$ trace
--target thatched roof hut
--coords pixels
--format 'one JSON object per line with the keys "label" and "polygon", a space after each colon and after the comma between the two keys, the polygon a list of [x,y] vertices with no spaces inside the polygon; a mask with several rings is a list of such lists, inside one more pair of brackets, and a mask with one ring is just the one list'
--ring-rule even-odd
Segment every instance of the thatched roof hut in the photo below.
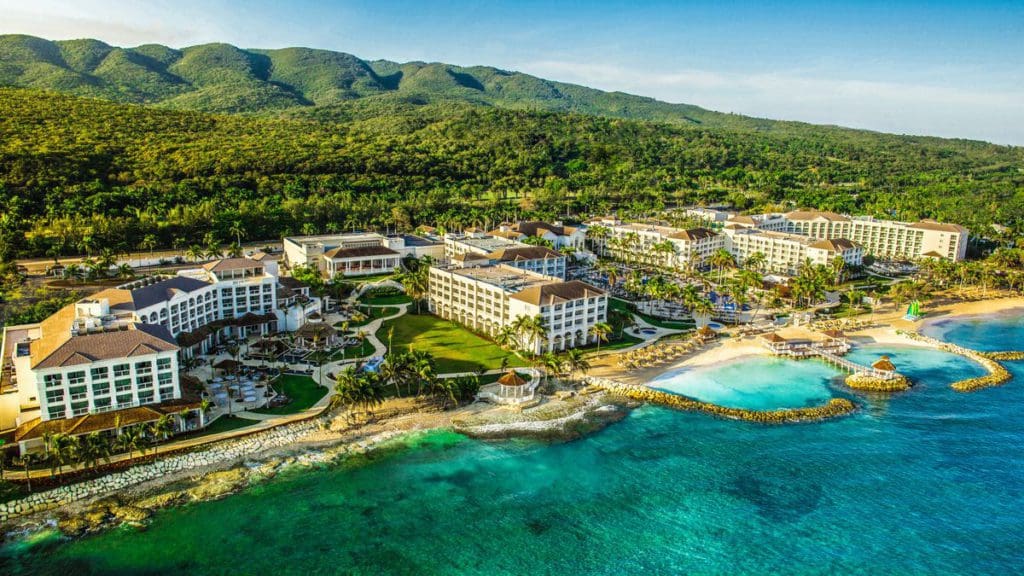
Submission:
{"label": "thatched roof hut", "polygon": [[872,364],[872,368],[883,371],[895,372],[896,368],[887,355],[882,355],[877,361]]}

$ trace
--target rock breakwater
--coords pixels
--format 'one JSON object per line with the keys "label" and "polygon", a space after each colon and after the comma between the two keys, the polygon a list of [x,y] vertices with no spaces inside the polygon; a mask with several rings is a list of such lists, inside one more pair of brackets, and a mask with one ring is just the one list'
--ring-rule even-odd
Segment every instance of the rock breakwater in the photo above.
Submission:
{"label": "rock breakwater", "polygon": [[626,384],[609,379],[592,377],[586,380],[589,385],[613,395],[618,395],[634,400],[656,404],[676,409],[701,412],[715,416],[764,424],[780,424],[817,421],[844,416],[856,410],[856,405],[850,400],[843,398],[834,398],[824,405],[814,407],[770,410],[751,410],[727,407],[700,401],[642,386]]}

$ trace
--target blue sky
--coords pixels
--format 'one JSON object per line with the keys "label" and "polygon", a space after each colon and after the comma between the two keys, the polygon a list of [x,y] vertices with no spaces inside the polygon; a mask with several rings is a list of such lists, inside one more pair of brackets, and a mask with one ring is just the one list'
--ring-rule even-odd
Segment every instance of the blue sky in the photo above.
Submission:
{"label": "blue sky", "polygon": [[983,139],[999,143],[1024,145],[1024,1],[928,2],[761,2],[477,1],[267,1],[187,0],[136,2],[89,0],[0,0],[0,33],[28,33],[55,39],[93,37],[124,46],[156,41],[177,47],[218,40],[246,47],[305,46],[338,50],[373,59],[441,61],[463,65],[491,65],[554,79],[756,116],[835,124],[893,132]]}

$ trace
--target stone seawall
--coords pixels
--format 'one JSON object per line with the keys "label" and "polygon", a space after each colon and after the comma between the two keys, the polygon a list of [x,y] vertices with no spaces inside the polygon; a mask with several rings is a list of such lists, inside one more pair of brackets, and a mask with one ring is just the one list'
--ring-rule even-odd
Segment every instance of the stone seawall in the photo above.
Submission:
{"label": "stone seawall", "polygon": [[750,410],[726,407],[691,399],[686,397],[657,390],[644,386],[626,384],[608,379],[592,377],[585,380],[588,384],[614,395],[620,395],[631,399],[665,406],[676,409],[701,412],[724,418],[743,420],[765,424],[779,424],[825,420],[846,415],[856,410],[855,403],[844,398],[834,398],[824,405],[815,407],[805,408],[769,410]]}
{"label": "stone seawall", "polygon": [[163,458],[119,472],[29,495],[23,498],[0,504],[0,524],[28,514],[54,509],[77,501],[107,495],[131,486],[178,472],[192,470],[211,465],[221,465],[256,455],[266,450],[284,447],[295,442],[319,428],[322,422],[319,417],[259,432],[236,439],[215,443],[204,449]]}
{"label": "stone seawall", "polygon": [[1024,352],[1010,351],[985,353],[947,342],[942,341],[916,332],[906,332],[907,336],[914,340],[927,343],[939,349],[964,356],[983,366],[990,373],[985,376],[966,379],[952,383],[950,387],[959,392],[970,392],[990,387],[999,386],[1012,379],[1012,374],[1001,364],[996,359],[1008,360],[1024,358]]}

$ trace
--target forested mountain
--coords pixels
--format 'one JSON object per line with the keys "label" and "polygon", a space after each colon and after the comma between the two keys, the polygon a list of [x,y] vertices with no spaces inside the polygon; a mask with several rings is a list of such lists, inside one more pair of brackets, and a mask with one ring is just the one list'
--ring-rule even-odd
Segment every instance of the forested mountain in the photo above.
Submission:
{"label": "forested mountain", "polygon": [[0,122],[0,257],[80,252],[97,246],[135,248],[152,234],[159,245],[229,241],[231,229],[244,228],[249,239],[266,239],[292,233],[435,223],[456,227],[528,213],[541,217],[609,211],[644,214],[668,205],[727,200],[740,209],[811,207],[903,218],[932,217],[987,231],[994,222],[1024,231],[1024,149],[972,141],[892,135],[833,127],[755,119],[559,83],[492,68],[361,60],[348,54],[311,49],[243,50],[221,43],[176,50],[155,44],[121,49],[95,40],[52,41],[26,36],[0,36],[0,87]]}
{"label": "forested mountain", "polygon": [[0,257],[69,253],[106,247],[134,249],[150,234],[163,246],[233,240],[232,228],[241,227],[249,240],[355,228],[410,227],[422,221],[455,227],[512,217],[528,211],[539,217],[612,210],[641,213],[676,204],[727,200],[742,208],[807,206],[904,218],[933,217],[985,230],[994,221],[1022,230],[1024,223],[1024,149],[966,141],[902,137],[858,131],[828,131],[808,134],[762,133],[613,119],[590,115],[510,110],[452,101],[413,105],[406,102],[357,100],[333,105],[327,119],[219,115],[122,104],[35,90],[8,88],[0,92]]}
{"label": "forested mountain", "polygon": [[230,113],[314,109],[322,116],[334,109],[331,105],[362,99],[415,104],[457,100],[472,104],[539,111],[574,112],[620,118],[756,130],[791,129],[806,126],[800,123],[771,121],[709,111],[696,106],[664,103],[650,98],[593,89],[484,66],[462,67],[440,63],[365,61],[349,54],[306,48],[289,48],[274,50],[245,50],[226,44],[199,45],[178,50],[156,44],[129,48],[113,47],[95,39],[52,41],[25,35],[0,35],[0,85],[53,90],[76,95],[98,97],[120,102],[150,104],[168,108]]}

